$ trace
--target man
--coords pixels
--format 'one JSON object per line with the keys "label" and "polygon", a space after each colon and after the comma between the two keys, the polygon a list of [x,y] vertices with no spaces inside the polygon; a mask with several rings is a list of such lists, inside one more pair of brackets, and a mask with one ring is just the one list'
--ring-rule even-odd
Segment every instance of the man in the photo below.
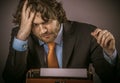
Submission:
{"label": "man", "polygon": [[118,58],[119,58],[116,50],[115,43],[115,39],[114,37],[109,31],[101,29],[89,24],[76,22],[74,21],[68,21],[66,17],[65,12],[60,3],[55,0],[20,0],[17,11],[14,17],[14,23],[19,26],[15,28],[13,28],[11,36],[12,36],[11,39],[9,53],[4,72],[3,71],[3,76],[5,80],[6,83],[21,83],[25,81],[25,77],[26,73],[29,69],[38,68],[47,68],[52,67],[49,64],[48,53],[49,49],[48,44],[54,42],[56,45],[55,50],[59,68],[88,68],[89,63],[92,63],[95,69],[95,71],[103,82],[106,83],[110,81],[113,81],[115,76],[115,70]]}

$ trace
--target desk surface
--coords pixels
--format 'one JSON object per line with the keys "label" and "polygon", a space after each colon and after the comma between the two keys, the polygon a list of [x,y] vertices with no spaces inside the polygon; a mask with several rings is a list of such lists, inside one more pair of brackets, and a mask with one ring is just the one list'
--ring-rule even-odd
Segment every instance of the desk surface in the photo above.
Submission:
{"label": "desk surface", "polygon": [[[44,69],[40,68],[42,69],[30,69],[32,70],[28,71],[26,81],[26,83],[93,83],[93,80],[90,78],[88,77],[92,77],[88,75],[87,77],[87,73],[86,69]],[[72,76],[74,77],[71,77]]]}
{"label": "desk surface", "polygon": [[85,80],[79,79],[81,80],[75,79],[61,79],[47,78],[40,78],[42,79],[38,78],[28,78],[27,80],[26,78],[26,83],[93,83],[93,81],[91,80]]}

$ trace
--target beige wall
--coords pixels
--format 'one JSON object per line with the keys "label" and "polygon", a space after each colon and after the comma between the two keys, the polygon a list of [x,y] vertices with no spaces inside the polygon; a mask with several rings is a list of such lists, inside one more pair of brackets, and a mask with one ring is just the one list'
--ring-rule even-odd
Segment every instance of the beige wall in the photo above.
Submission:
{"label": "beige wall", "polygon": [[[109,30],[114,34],[117,41],[117,46],[120,46],[119,42],[120,42],[120,24],[120,10],[118,2],[115,2],[118,0],[60,0],[58,1],[62,1],[62,2],[67,14],[67,17],[71,20],[79,21],[81,22],[85,22],[96,25],[97,26],[101,28],[105,28]],[[19,0],[3,0],[5,1],[1,1],[0,4],[0,36],[1,40],[0,38],[0,83],[3,83],[3,81],[1,77],[2,73],[4,67],[8,52],[8,49],[10,37],[10,32],[13,26],[12,22],[12,14],[15,10]],[[119,49],[120,51],[120,48]]]}

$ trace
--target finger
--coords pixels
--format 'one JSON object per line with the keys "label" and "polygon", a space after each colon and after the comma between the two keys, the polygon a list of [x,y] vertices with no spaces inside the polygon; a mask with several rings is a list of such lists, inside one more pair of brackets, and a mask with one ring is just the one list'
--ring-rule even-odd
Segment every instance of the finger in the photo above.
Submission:
{"label": "finger", "polygon": [[97,37],[97,42],[101,44],[102,38],[104,41],[105,37],[105,34],[109,31],[105,30],[102,30],[104,31],[100,31]]}
{"label": "finger", "polygon": [[36,11],[31,11],[29,20],[32,22],[34,18],[36,13],[34,12]]}
{"label": "finger", "polygon": [[96,39],[97,37],[100,32],[101,30],[102,32],[102,30],[98,28],[93,32],[90,34],[93,35]]}
{"label": "finger", "polygon": [[109,46],[110,44],[111,43],[115,43],[115,40],[112,34],[110,34],[106,39],[104,45],[105,46]]}
{"label": "finger", "polygon": [[33,7],[29,6],[26,10],[26,18],[29,18],[30,16],[31,8]]}
{"label": "finger", "polygon": [[96,34],[94,35],[98,35],[99,33],[99,32],[103,31],[99,28],[97,28],[94,33]]}
{"label": "finger", "polygon": [[108,32],[104,33],[104,36],[102,37],[100,42],[101,46],[105,46],[105,41],[110,34],[110,32]]}
{"label": "finger", "polygon": [[22,11],[22,14],[26,14],[25,13],[27,6],[28,0],[25,0]]}

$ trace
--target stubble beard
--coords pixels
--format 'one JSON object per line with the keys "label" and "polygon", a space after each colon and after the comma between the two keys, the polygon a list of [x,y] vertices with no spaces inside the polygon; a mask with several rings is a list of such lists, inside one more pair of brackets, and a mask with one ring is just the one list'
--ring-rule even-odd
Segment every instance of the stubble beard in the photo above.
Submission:
{"label": "stubble beard", "polygon": [[41,39],[39,39],[46,43],[52,42],[56,39],[57,35],[53,34],[51,36],[47,38],[41,37]]}
{"label": "stubble beard", "polygon": [[56,38],[60,30],[60,24],[58,23],[56,27],[59,27],[55,29],[55,31],[50,33],[50,37],[48,37],[48,38],[40,35],[39,38],[40,40],[46,43],[53,42]]}

